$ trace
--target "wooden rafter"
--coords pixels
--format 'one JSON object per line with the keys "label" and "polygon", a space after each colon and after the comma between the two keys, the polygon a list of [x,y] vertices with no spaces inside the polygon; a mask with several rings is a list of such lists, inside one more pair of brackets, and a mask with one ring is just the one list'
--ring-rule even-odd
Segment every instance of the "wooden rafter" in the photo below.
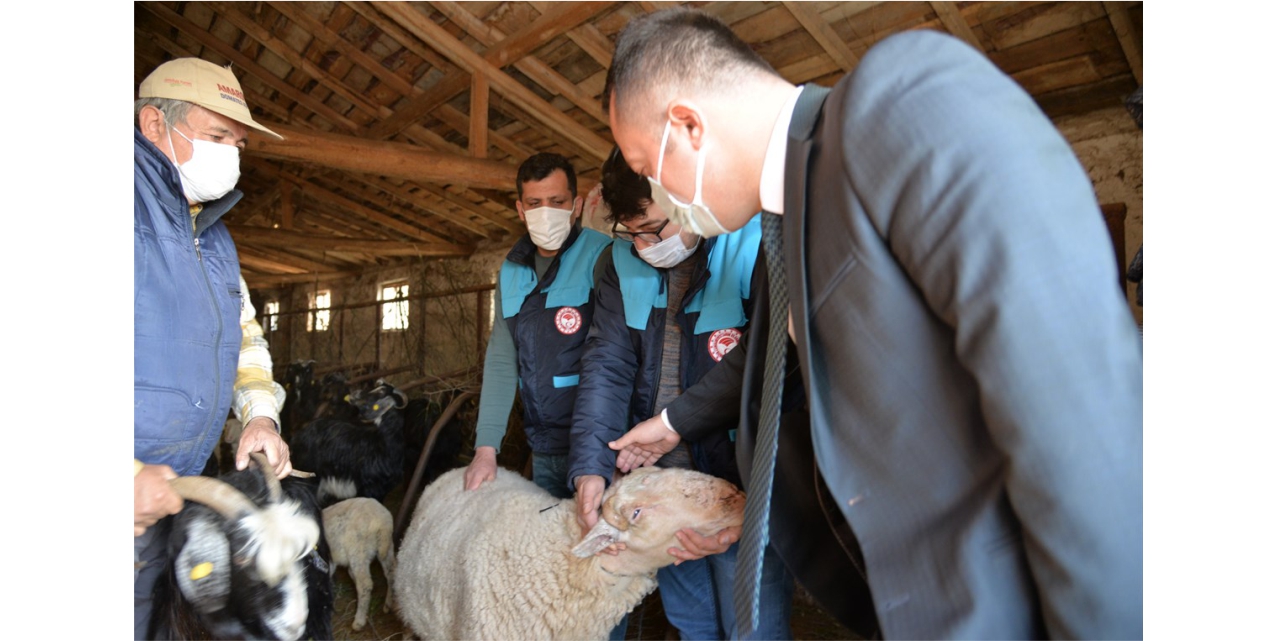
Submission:
{"label": "wooden rafter", "polygon": [[547,103],[531,91],[455,38],[415,8],[404,2],[385,2],[377,5],[380,11],[399,21],[407,29],[425,42],[429,43],[456,64],[470,72],[485,74],[494,90],[504,95],[534,118],[597,161],[603,161],[612,148],[612,144],[602,139],[595,133]]}
{"label": "wooden rafter", "polygon": [[470,123],[468,139],[469,148],[471,155],[477,158],[486,158],[488,147],[488,119],[489,91],[487,79],[482,75],[473,75],[470,97],[469,119]]}
{"label": "wooden rafter", "polygon": [[413,256],[434,257],[470,255],[473,250],[455,245],[386,241],[348,239],[323,236],[312,236],[295,232],[269,228],[228,225],[228,229],[237,243],[243,242],[253,244],[274,246],[306,248],[323,251],[348,251],[368,253],[381,256]]}
{"label": "wooden rafter", "polygon": [[507,163],[431,151],[418,145],[366,139],[278,125],[274,129],[286,139],[279,141],[263,136],[251,137],[248,148],[251,152],[267,157],[314,164],[357,173],[390,176],[416,181],[465,184],[503,190],[515,190],[516,167]]}
{"label": "wooden rafter", "polygon": [[955,2],[931,0],[930,4],[940,21],[951,34],[967,42],[977,50],[985,53],[985,49],[961,14]]}
{"label": "wooden rafter", "polygon": [[822,48],[846,73],[856,67],[859,59],[841,39],[822,16],[810,4],[799,2],[787,1],[782,3]]}
{"label": "wooden rafter", "polygon": [[1142,86],[1142,50],[1137,41],[1136,32],[1128,13],[1128,2],[1104,2],[1108,17],[1137,83]]}

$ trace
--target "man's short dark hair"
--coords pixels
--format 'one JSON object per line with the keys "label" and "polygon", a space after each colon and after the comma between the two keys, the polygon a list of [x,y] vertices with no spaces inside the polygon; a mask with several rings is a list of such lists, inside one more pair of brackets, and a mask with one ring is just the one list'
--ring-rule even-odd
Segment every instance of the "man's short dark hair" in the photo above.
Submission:
{"label": "man's short dark hair", "polygon": [[719,19],[703,11],[678,6],[631,19],[617,37],[615,50],[607,75],[602,101],[604,112],[608,115],[611,95],[620,103],[642,95],[657,84],[682,83],[688,86],[716,87],[733,83],[745,72],[754,71],[779,75],[766,61]]}
{"label": "man's short dark hair", "polygon": [[604,219],[608,223],[622,223],[645,216],[647,209],[652,202],[652,192],[648,180],[631,169],[616,146],[602,168],[601,181],[602,197],[610,210]]}
{"label": "man's short dark hair", "polygon": [[529,157],[519,166],[517,176],[517,185],[518,199],[523,198],[523,185],[527,182],[541,181],[549,176],[556,170],[562,170],[566,175],[568,186],[572,197],[576,197],[576,174],[574,169],[567,158],[559,154],[548,152],[540,152]]}

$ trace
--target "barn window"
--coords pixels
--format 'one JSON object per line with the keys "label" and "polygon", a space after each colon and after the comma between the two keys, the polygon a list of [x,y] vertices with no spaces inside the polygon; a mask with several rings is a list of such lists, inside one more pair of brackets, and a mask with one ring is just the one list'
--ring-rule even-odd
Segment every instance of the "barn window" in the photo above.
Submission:
{"label": "barn window", "polygon": [[386,331],[403,330],[408,328],[409,324],[408,316],[409,312],[408,301],[408,281],[398,281],[398,282],[382,284],[378,300],[391,302],[384,302],[382,312],[382,330]]}
{"label": "barn window", "polygon": [[327,290],[323,290],[315,293],[309,296],[309,306],[307,331],[327,331],[329,326],[331,299],[331,293]]}
{"label": "barn window", "polygon": [[274,332],[278,330],[279,301],[267,301],[264,307],[264,315],[266,319],[266,330],[269,332]]}

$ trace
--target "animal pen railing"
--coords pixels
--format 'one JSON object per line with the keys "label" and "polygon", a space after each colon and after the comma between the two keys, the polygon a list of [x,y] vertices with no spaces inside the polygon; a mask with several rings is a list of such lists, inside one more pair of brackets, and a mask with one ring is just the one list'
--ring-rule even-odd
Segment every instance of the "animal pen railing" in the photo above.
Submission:
{"label": "animal pen railing", "polygon": [[[422,380],[414,382],[423,385],[455,378],[464,370],[478,369],[483,360],[483,351],[489,327],[488,303],[494,284],[483,285],[333,306],[286,310],[260,317],[276,369],[282,371],[286,363],[302,360],[316,361],[316,374],[342,370],[366,380],[411,372]],[[384,329],[384,313],[394,305],[404,305],[408,316],[405,327]]]}

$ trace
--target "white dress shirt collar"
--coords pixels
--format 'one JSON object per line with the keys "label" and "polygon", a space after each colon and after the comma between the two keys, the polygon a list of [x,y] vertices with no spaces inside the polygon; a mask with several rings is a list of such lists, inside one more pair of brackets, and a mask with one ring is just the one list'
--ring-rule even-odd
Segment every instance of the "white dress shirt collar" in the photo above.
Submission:
{"label": "white dress shirt collar", "polygon": [[760,181],[760,197],[763,210],[782,214],[784,206],[784,188],[787,136],[792,115],[797,101],[804,87],[799,85],[783,106],[776,120],[767,148]]}

